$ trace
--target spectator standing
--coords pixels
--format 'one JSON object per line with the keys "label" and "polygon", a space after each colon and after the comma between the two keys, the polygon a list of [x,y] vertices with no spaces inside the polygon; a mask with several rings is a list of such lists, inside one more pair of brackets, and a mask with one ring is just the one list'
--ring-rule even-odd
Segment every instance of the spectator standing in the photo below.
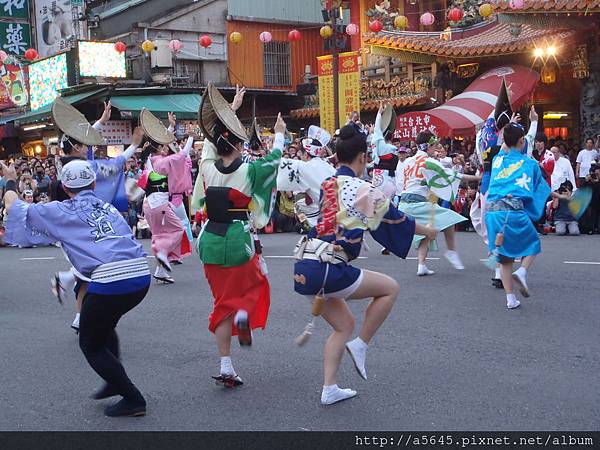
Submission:
{"label": "spectator standing", "polygon": [[551,189],[556,192],[565,181],[570,181],[574,187],[576,184],[574,172],[570,160],[560,151],[559,147],[555,146],[550,149],[550,152],[554,155],[555,164],[554,169],[551,175]]}
{"label": "spectator standing", "polygon": [[598,158],[598,151],[594,147],[594,142],[592,138],[587,138],[585,142],[585,146],[579,153],[576,160],[576,176],[579,182],[580,183],[584,182],[586,176],[590,173],[590,169],[592,165]]}
{"label": "spectator standing", "polygon": [[592,198],[589,206],[581,220],[583,231],[589,234],[600,231],[600,163],[592,166],[590,173],[586,176],[585,180],[580,187],[588,187],[592,189]]}

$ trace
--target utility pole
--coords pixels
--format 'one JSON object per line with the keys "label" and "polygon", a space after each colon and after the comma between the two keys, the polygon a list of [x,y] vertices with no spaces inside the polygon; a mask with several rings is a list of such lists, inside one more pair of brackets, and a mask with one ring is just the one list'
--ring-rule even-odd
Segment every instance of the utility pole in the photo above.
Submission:
{"label": "utility pole", "polygon": [[335,129],[340,129],[339,110],[339,49],[338,44],[343,41],[339,39],[338,26],[341,22],[341,10],[342,0],[320,0],[324,8],[323,12],[326,13],[328,20],[333,31],[331,39],[333,74],[333,90],[334,112],[334,121]]}

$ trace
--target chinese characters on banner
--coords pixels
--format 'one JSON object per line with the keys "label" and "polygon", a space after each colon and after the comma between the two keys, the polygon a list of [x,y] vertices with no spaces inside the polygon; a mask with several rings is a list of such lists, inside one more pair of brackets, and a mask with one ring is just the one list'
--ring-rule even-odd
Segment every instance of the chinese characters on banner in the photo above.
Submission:
{"label": "chinese characters on banner", "polygon": [[360,70],[358,60],[359,52],[347,52],[339,55],[339,121],[341,125],[346,123],[354,111],[360,112]]}
{"label": "chinese characters on banner", "polygon": [[28,22],[29,12],[29,5],[27,0],[0,0],[0,18],[5,19],[9,19],[0,23],[0,48],[8,54],[21,55],[31,46],[31,37],[30,26]]}
{"label": "chinese characters on banner", "polygon": [[102,134],[106,141],[108,145],[119,145],[121,144],[130,145],[132,136],[131,123],[132,122],[124,120],[109,120],[102,130]]}
{"label": "chinese characters on banner", "polygon": [[333,135],[335,130],[334,107],[333,82],[333,59],[331,55],[317,57],[319,96],[320,116],[320,127],[328,131]]}
{"label": "chinese characters on banner", "polygon": [[404,141],[415,140],[418,134],[422,131],[428,130],[437,136],[447,136],[449,131],[447,125],[441,121],[436,117],[424,112],[411,112],[398,117],[394,137]]}
{"label": "chinese characters on banner", "polygon": [[[339,93],[339,123],[344,125],[353,111],[360,111],[360,70],[358,60],[358,52],[347,52],[339,55],[338,71],[339,77],[338,91]],[[320,126],[328,131],[332,134],[335,132],[335,115],[333,85],[333,57],[330,55],[317,57],[318,69],[319,100],[320,112]]]}

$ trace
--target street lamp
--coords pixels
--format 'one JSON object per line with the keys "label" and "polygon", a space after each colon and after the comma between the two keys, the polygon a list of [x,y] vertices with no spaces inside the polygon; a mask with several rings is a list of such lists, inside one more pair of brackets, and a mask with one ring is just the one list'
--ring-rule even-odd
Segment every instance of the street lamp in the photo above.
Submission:
{"label": "street lamp", "polygon": [[343,0],[321,0],[323,17],[326,22],[329,21],[333,30],[333,34],[331,38],[332,46],[333,79],[333,91],[334,113],[334,125],[336,129],[340,129],[339,114],[339,75],[338,71],[339,65],[339,50],[338,46],[339,40],[338,19],[342,17],[343,14],[342,7]]}

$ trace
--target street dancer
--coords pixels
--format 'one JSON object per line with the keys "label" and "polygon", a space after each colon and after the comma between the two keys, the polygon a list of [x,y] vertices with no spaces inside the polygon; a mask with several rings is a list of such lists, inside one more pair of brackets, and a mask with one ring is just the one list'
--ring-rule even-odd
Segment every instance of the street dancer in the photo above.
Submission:
{"label": "street dancer", "polygon": [[314,125],[310,125],[306,139],[302,140],[299,152],[301,160],[297,160],[285,158],[281,160],[277,181],[277,191],[294,191],[295,199],[295,208],[301,222],[305,222],[309,228],[315,227],[320,211],[319,204],[321,183],[326,179],[335,174],[335,168],[323,158],[325,147],[329,144],[331,137],[327,131]]}
{"label": "street dancer", "polygon": [[[321,315],[334,328],[324,348],[324,382],[321,397],[321,404],[328,405],[356,396],[356,390],[338,388],[337,375],[344,351],[348,350],[359,376],[367,380],[365,362],[369,343],[388,315],[392,308],[399,291],[399,284],[387,275],[356,268],[348,263],[359,256],[365,231],[369,230],[374,238],[397,256],[404,258],[408,253],[415,231],[434,239],[436,230],[415,224],[414,220],[398,211],[381,191],[356,176],[365,172],[367,161],[367,147],[366,136],[353,125],[347,125],[341,129],[336,146],[336,153],[339,165],[336,175],[323,182],[319,222],[306,237],[302,237],[295,250],[296,263],[294,270],[295,291],[320,303]],[[354,330],[354,319],[345,300],[371,298],[360,332],[354,340],[347,342]]]}
{"label": "street dancer", "polygon": [[234,113],[243,101],[243,91],[238,92],[232,105],[228,104],[213,84],[209,84],[203,96],[199,114],[199,121],[205,137],[202,157],[192,199],[192,213],[203,210],[207,219],[198,238],[197,249],[214,298],[214,306],[209,318],[209,330],[214,333],[221,360],[220,373],[214,379],[225,387],[233,387],[243,384],[231,361],[231,335],[238,335],[240,345],[249,346],[252,342],[251,329],[265,328],[270,304],[270,289],[264,262],[255,230],[264,227],[269,221],[272,211],[277,175],[286,126],[280,115],[275,125],[274,149],[270,154],[251,163],[244,163],[241,158],[244,143],[247,139],[246,131]]}
{"label": "street dancer", "polygon": [[[105,143],[101,133],[110,118],[112,107],[110,101],[105,104],[105,108],[101,117],[94,125],[90,125],[84,115],[60,97],[53,102],[52,111],[53,121],[62,135],[61,140],[61,147],[65,155],[59,159],[62,166],[74,160],[88,160],[96,176],[96,186],[95,193],[98,198],[113,205],[119,212],[126,212],[128,207],[127,196],[125,190],[124,168],[127,160],[131,158],[141,143],[143,132],[140,128],[136,128],[133,133],[130,146],[118,157],[106,160],[95,160],[92,148]],[[57,272],[52,279],[52,291],[58,296],[65,296],[67,292],[74,289],[76,297],[76,315],[71,325],[75,332],[79,330],[81,303],[84,296],[85,283],[77,279],[73,271]],[[50,186],[52,200],[62,201],[70,199],[59,179]]]}
{"label": "street dancer", "polygon": [[[5,193],[4,199],[8,213],[6,228],[6,242],[22,245],[43,240],[48,244],[60,241],[64,251],[73,265],[77,278],[86,282],[87,286],[82,304],[79,339],[80,347],[89,364],[105,382],[104,386],[94,394],[93,399],[103,399],[119,395],[123,397],[120,401],[106,408],[104,413],[109,416],[140,416],[146,413],[146,400],[128,377],[119,359],[119,340],[115,331],[116,325],[121,317],[140,303],[148,291],[150,280],[148,264],[142,247],[134,238],[128,224],[115,207],[97,197],[94,191],[96,187],[96,174],[88,161],[74,160],[65,165],[61,172],[62,187],[71,199],[65,201],[31,205],[19,200],[15,191],[10,189]],[[9,168],[3,166],[4,177],[9,181],[16,181],[16,173],[13,166]]]}
{"label": "street dancer", "polygon": [[[179,260],[191,254],[191,245],[189,237],[182,221],[175,212],[177,208],[183,209],[183,217],[187,216],[182,201],[182,196],[192,191],[191,172],[187,162],[188,155],[193,143],[193,138],[189,137],[184,148],[179,151],[174,134],[165,127],[159,119],[146,109],[143,109],[140,115],[140,123],[149,141],[145,151],[149,151],[155,156],[149,156],[146,162],[147,177],[143,177],[140,186],[145,190],[147,195],[143,205],[144,216],[148,222],[152,235],[152,251],[157,261],[154,277],[157,282],[169,284],[174,283],[170,261]],[[170,119],[174,120],[174,116],[170,113]]]}
{"label": "street dancer", "polygon": [[[538,220],[544,210],[546,202],[551,190],[544,178],[538,163],[522,153],[525,137],[523,127],[515,123],[509,123],[503,130],[505,149],[501,150],[493,160],[485,214],[486,226],[490,237],[488,246],[490,251],[497,259],[501,266],[501,278],[506,295],[508,309],[518,308],[520,304],[513,292],[513,281],[523,297],[530,297],[527,282],[527,269],[530,268],[535,256],[541,252],[541,244],[533,222]],[[523,257],[522,266],[513,274],[513,260],[518,257]]]}
{"label": "street dancer", "polygon": [[[454,225],[467,220],[466,218],[452,210],[441,207],[437,203],[437,198],[431,198],[432,194],[425,178],[423,171],[428,161],[438,164],[434,158],[437,139],[430,131],[421,131],[417,137],[416,141],[418,148],[417,153],[405,161],[405,169],[403,174],[397,173],[395,177],[401,177],[400,185],[404,186],[397,209],[412,217],[422,225],[430,225],[439,231],[443,231],[446,239],[447,249],[444,256],[453,267],[458,270],[465,269],[456,250]],[[437,243],[417,233],[413,239],[418,248],[418,265],[417,276],[427,276],[435,273],[426,266],[426,260],[430,245],[432,250],[437,250]],[[460,177],[465,181],[479,181],[479,177],[461,174]]]}

